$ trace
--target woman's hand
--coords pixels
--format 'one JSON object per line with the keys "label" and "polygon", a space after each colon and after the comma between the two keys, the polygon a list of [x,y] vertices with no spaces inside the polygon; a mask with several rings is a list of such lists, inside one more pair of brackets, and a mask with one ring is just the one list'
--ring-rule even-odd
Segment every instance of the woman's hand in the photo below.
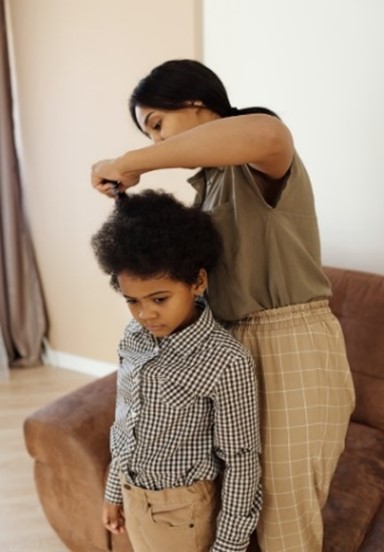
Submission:
{"label": "woman's hand", "polygon": [[102,521],[105,528],[114,534],[118,535],[125,532],[125,519],[124,515],[123,506],[117,504],[113,504],[106,501],[103,504],[102,517]]}
{"label": "woman's hand", "polygon": [[115,197],[118,192],[125,192],[130,187],[139,183],[140,179],[140,174],[132,172],[133,173],[122,173],[118,170],[116,161],[114,158],[109,160],[103,160],[96,163],[92,166],[91,175],[91,182],[93,187],[100,192],[110,197]]}

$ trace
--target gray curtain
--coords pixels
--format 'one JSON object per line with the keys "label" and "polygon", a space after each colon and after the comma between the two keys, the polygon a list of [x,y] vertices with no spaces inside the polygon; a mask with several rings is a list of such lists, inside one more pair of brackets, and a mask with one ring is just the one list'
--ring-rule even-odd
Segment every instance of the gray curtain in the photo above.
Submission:
{"label": "gray curtain", "polygon": [[22,200],[22,192],[15,143],[12,110],[12,97],[6,27],[4,0],[0,0],[0,169],[0,373],[0,379],[9,366],[31,366],[41,363],[41,359],[43,338],[47,331],[47,321],[41,287]]}

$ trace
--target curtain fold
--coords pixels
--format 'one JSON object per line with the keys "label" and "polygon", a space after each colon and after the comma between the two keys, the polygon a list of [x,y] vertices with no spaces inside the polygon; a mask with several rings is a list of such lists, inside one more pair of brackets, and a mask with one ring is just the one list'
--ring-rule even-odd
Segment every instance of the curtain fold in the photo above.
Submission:
{"label": "curtain fold", "polygon": [[40,364],[43,347],[43,339],[47,332],[47,318],[41,286],[23,205],[19,168],[14,135],[12,93],[6,27],[4,0],[0,0],[0,155],[0,327],[1,331],[0,350],[1,369],[5,370],[4,364],[11,366],[30,366]]}

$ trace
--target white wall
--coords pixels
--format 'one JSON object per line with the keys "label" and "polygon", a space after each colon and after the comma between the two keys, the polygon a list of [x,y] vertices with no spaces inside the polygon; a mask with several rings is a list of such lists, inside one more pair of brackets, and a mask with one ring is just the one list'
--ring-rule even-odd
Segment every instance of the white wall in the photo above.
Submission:
{"label": "white wall", "polygon": [[315,194],[322,242],[323,262],[331,265],[384,273],[384,173],[383,162],[384,140],[384,2],[379,0],[206,0],[203,4],[203,60],[225,81],[233,106],[263,105],[277,111],[292,131],[297,148],[311,175]]}

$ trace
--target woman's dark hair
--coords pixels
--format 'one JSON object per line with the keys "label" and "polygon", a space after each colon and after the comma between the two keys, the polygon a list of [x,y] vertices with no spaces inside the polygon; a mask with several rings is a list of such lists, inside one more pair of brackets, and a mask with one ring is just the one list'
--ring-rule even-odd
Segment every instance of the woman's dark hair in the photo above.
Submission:
{"label": "woman's dark hair", "polygon": [[131,116],[137,127],[142,131],[136,117],[135,108],[139,105],[164,110],[175,110],[185,108],[187,101],[201,101],[205,107],[223,117],[253,113],[262,113],[278,117],[273,111],[262,107],[253,107],[242,109],[233,108],[230,104],[226,90],[221,80],[213,71],[200,62],[187,59],[177,59],[168,61],[156,67],[144,78],[140,81],[133,91],[129,100],[129,108]]}
{"label": "woman's dark hair", "polygon": [[116,201],[114,210],[91,240],[92,247],[101,269],[111,276],[111,284],[114,289],[119,289],[117,277],[120,273],[125,272],[141,278],[149,278],[164,275],[172,279],[189,284],[195,283],[200,269],[204,268],[208,273],[217,264],[221,250],[221,238],[209,215],[195,207],[188,207],[177,200],[170,194],[160,191],[147,190],[138,194],[123,195]]}

